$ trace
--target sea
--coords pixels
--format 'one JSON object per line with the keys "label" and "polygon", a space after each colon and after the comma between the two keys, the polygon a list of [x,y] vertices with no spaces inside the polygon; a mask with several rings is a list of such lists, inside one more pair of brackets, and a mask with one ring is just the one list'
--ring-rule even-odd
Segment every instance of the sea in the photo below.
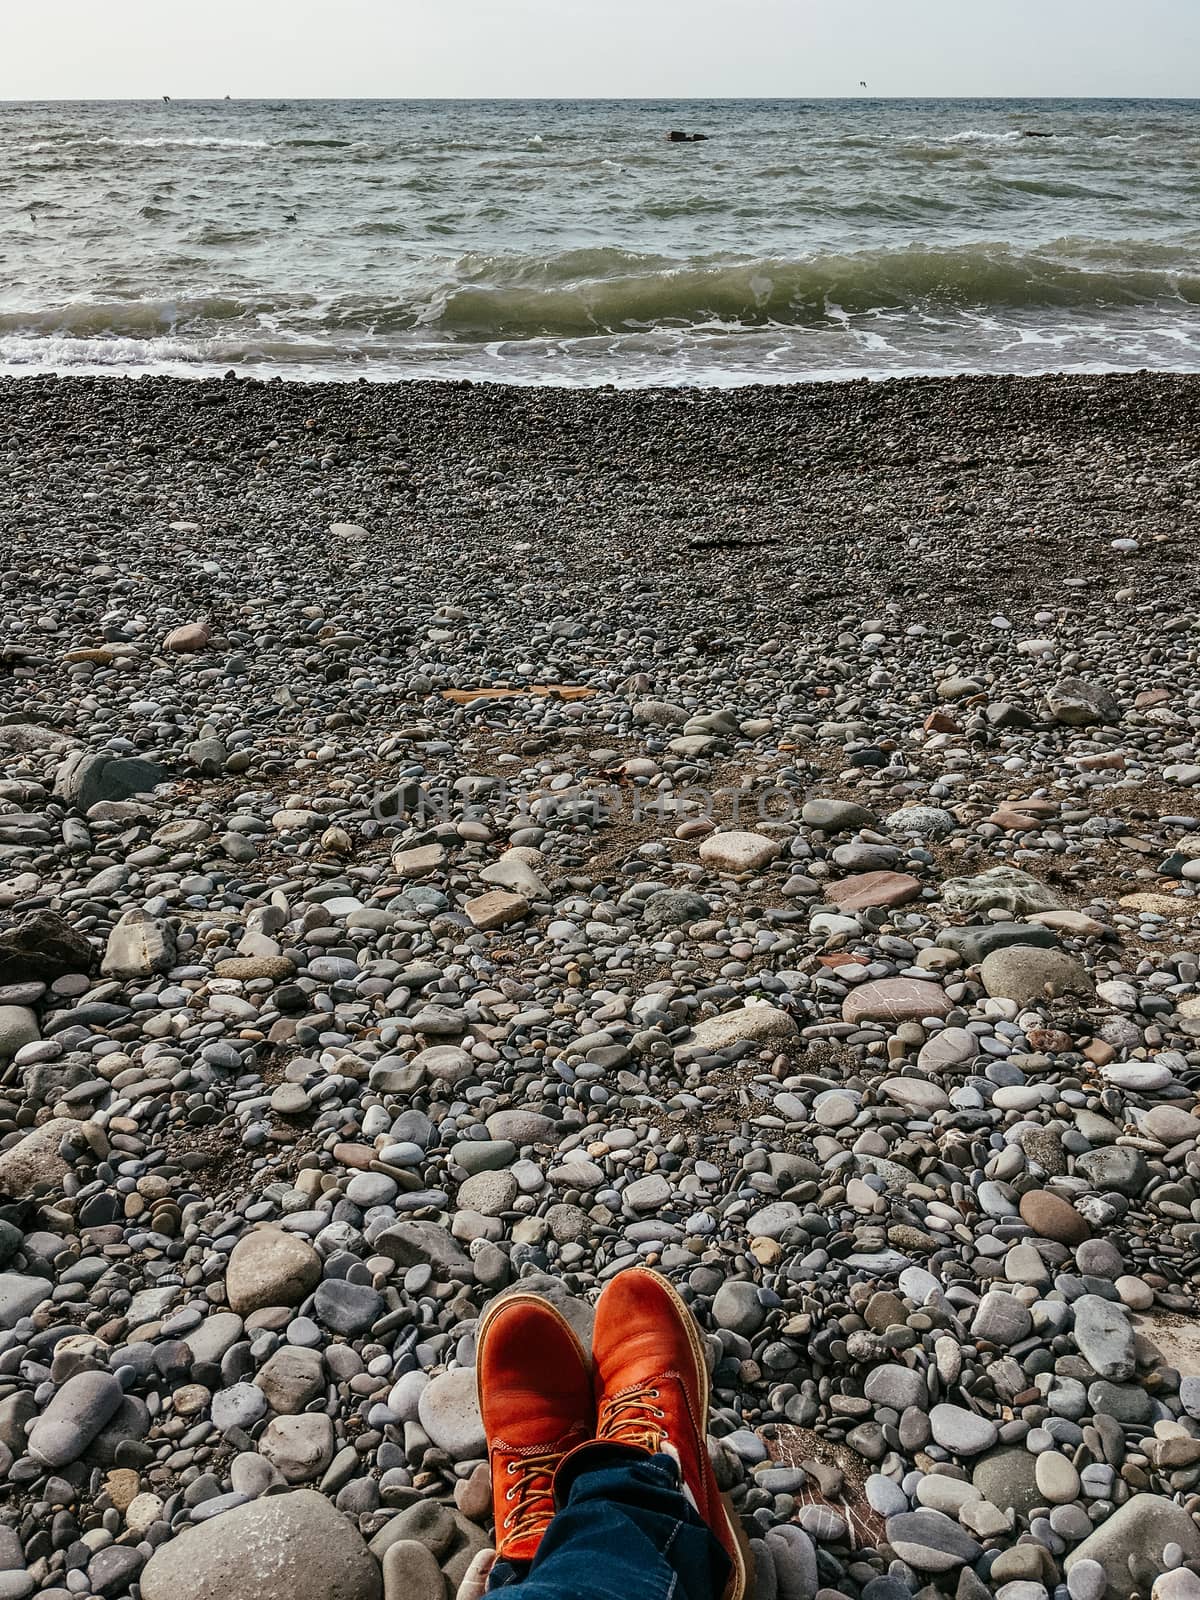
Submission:
{"label": "sea", "polygon": [[[867,84],[851,99],[806,101],[152,101],[0,104],[0,369],[8,373],[219,373],[323,379],[439,378],[578,385],[718,385],[929,374],[1193,370],[1200,366],[1200,100],[874,100]],[[707,136],[672,143],[669,131]]]}

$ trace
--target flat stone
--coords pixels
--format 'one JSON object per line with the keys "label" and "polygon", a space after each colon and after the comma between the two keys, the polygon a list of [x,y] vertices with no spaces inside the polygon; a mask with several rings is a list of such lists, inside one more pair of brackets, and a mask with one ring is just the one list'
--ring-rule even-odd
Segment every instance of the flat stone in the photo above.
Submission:
{"label": "flat stone", "polygon": [[851,831],[865,827],[874,828],[878,819],[874,812],[858,803],[822,797],[815,797],[805,802],[801,812],[801,821],[808,826],[828,832]]}
{"label": "flat stone", "polygon": [[901,807],[887,816],[884,825],[889,832],[927,839],[940,839],[952,833],[957,825],[954,817],[943,808],[919,804]]}
{"label": "flat stone", "polygon": [[[1019,1343],[1028,1336],[1032,1328],[1032,1318],[1027,1308],[1012,1295],[999,1290],[993,1290],[984,1295],[976,1309],[971,1326],[973,1337],[1004,1347]],[[987,1498],[995,1498],[987,1493]]]}
{"label": "flat stone", "polygon": [[710,917],[712,909],[708,901],[693,892],[681,890],[659,890],[647,897],[642,908],[643,917],[648,927],[655,928],[685,927]]}
{"label": "flat stone", "polygon": [[446,1586],[436,1557],[427,1546],[415,1540],[399,1540],[387,1547],[382,1560],[383,1590],[384,1600],[445,1600]]}
{"label": "flat stone", "polygon": [[101,967],[104,976],[126,980],[143,978],[166,971],[176,963],[176,946],[174,930],[165,920],[151,917],[138,908],[125,913],[110,933]]}
{"label": "flat stone", "polygon": [[392,871],[402,880],[415,881],[441,869],[447,862],[446,852],[441,845],[436,844],[397,851],[391,856]]}
{"label": "flat stone", "polygon": [[31,1007],[14,1004],[0,1005],[0,1063],[10,1060],[23,1048],[40,1037],[36,1013]]}
{"label": "flat stone", "polygon": [[936,945],[953,950],[960,954],[965,964],[970,965],[980,962],[991,953],[1015,945],[1044,948],[1058,948],[1058,941],[1052,930],[1027,923],[1000,923],[996,924],[974,925],[944,929],[937,936]]}
{"label": "flat stone", "polygon": [[184,1527],[156,1549],[141,1573],[140,1590],[144,1600],[281,1600],[381,1600],[382,1584],[380,1570],[353,1523],[337,1511],[330,1500],[312,1489],[263,1497],[228,1511],[201,1526]]}
{"label": "flat stone", "polygon": [[1020,1197],[1019,1214],[1030,1228],[1041,1237],[1074,1247],[1088,1239],[1091,1231],[1087,1221],[1068,1200],[1047,1190],[1029,1190]]}
{"label": "flat stone", "polygon": [[737,874],[755,871],[775,859],[781,848],[779,841],[758,833],[742,831],[727,831],[713,834],[702,840],[699,849],[699,860],[719,872]]}
{"label": "flat stone", "polygon": [[267,978],[278,982],[291,977],[296,971],[294,962],[286,956],[229,957],[216,963],[213,970],[217,977],[246,981]]}
{"label": "flat stone", "polygon": [[55,1394],[29,1434],[28,1449],[35,1460],[47,1467],[60,1467],[77,1459],[121,1407],[125,1397],[121,1384],[111,1373],[100,1371],[83,1371],[69,1378]]}
{"label": "flat stone", "polygon": [[884,870],[876,870],[848,876],[827,886],[825,890],[826,901],[847,913],[873,907],[895,907],[906,904],[919,896],[921,889],[920,881],[911,875]]}
{"label": "flat stone", "polygon": [[949,1095],[937,1085],[920,1078],[899,1076],[886,1079],[879,1086],[878,1091],[883,1097],[921,1117],[927,1117],[948,1109],[951,1103]]}
{"label": "flat stone", "polygon": [[970,878],[955,878],[944,881],[941,887],[941,896],[946,905],[966,911],[1006,910],[1013,916],[1027,915],[1033,912],[1061,909],[1063,903],[1057,894],[1027,872],[1001,865]]}
{"label": "flat stone", "polygon": [[498,1217],[511,1210],[520,1192],[518,1180],[509,1172],[485,1170],[467,1178],[460,1187],[458,1193],[458,1204],[461,1209],[477,1212],[486,1217]]}
{"label": "flat stone", "polygon": [[910,1406],[925,1408],[928,1403],[928,1391],[924,1377],[920,1372],[897,1363],[885,1363],[872,1369],[867,1376],[864,1386],[864,1396],[874,1404],[902,1411]]}
{"label": "flat stone", "polygon": [[1035,1477],[1038,1489],[1048,1505],[1063,1505],[1074,1501],[1080,1493],[1080,1478],[1077,1470],[1067,1457],[1053,1450],[1048,1450],[1039,1453],[1036,1459]]}
{"label": "flat stone", "polygon": [[766,1319],[766,1312],[754,1283],[737,1280],[726,1280],[718,1290],[712,1304],[712,1316],[718,1326],[746,1338],[751,1338],[762,1326]]}
{"label": "flat stone", "polygon": [[136,794],[148,793],[169,779],[170,774],[163,766],[140,758],[123,757],[107,752],[96,752],[77,749],[68,753],[58,767],[54,781],[55,793],[67,806],[84,813],[100,802],[125,800]]}
{"label": "flat stone", "polygon": [[267,1425],[259,1441],[259,1451],[281,1474],[289,1484],[308,1482],[322,1474],[333,1458],[334,1438],[332,1418],[322,1413],[276,1416]]}
{"label": "flat stone", "polygon": [[934,1439],[938,1444],[960,1456],[976,1455],[991,1448],[997,1441],[997,1429],[993,1422],[961,1407],[943,1403],[933,1407],[930,1413],[930,1423]]}
{"label": "flat stone", "polygon": [[673,1192],[669,1182],[662,1174],[654,1173],[633,1181],[627,1185],[622,1194],[623,1208],[636,1216],[655,1213],[671,1201]]}
{"label": "flat stone", "polygon": [[480,1417],[476,1392],[476,1379],[473,1369],[457,1368],[434,1377],[421,1393],[418,1409],[420,1423],[435,1445],[444,1450],[456,1461],[486,1457],[487,1445]]}
{"label": "flat stone", "polygon": [[844,999],[842,1011],[844,1020],[851,1023],[869,1020],[899,1022],[946,1016],[952,1008],[952,1003],[940,985],[911,978],[888,978],[866,983],[855,988]]}
{"label": "flat stone", "polygon": [[988,995],[1014,1000],[1019,1004],[1043,1004],[1048,998],[1070,993],[1088,996],[1092,991],[1092,981],[1082,963],[1064,951],[1027,944],[1011,944],[988,954],[982,964],[980,976]]}
{"label": "flat stone", "polygon": [[1034,1507],[1044,1503],[1036,1482],[1036,1457],[1023,1445],[1002,1447],[979,1459],[972,1468],[972,1483],[988,1501],[1002,1508],[1011,1507],[1019,1516],[1027,1516]]}
{"label": "flat stone", "polygon": [[1139,1117],[1141,1129],[1170,1147],[1200,1137],[1200,1119],[1177,1107],[1163,1104],[1151,1107]]}
{"label": "flat stone", "polygon": [[501,889],[495,889],[468,900],[464,909],[473,926],[482,931],[490,931],[524,919],[529,914],[530,906],[524,896]]}
{"label": "flat stone", "polygon": [[207,648],[211,637],[211,632],[207,623],[201,620],[180,625],[168,633],[162,641],[162,648],[168,652],[182,654],[199,652]]}
{"label": "flat stone", "polygon": [[28,913],[13,925],[0,929],[0,984],[4,985],[35,981],[50,983],[68,974],[91,972],[95,964],[96,952],[88,937],[77,930],[58,913],[45,909]]}
{"label": "flat stone", "polygon": [[748,1236],[752,1238],[758,1237],[770,1239],[776,1239],[801,1220],[803,1213],[800,1207],[792,1202],[782,1201],[767,1206],[750,1216],[745,1225]]}
{"label": "flat stone", "polygon": [[325,1389],[324,1362],[320,1351],[284,1343],[274,1351],[258,1372],[255,1382],[262,1390],[272,1410],[280,1414],[298,1414]]}
{"label": "flat stone", "polygon": [[378,1235],[374,1241],[374,1249],[404,1269],[419,1264],[428,1264],[443,1272],[470,1271],[470,1259],[445,1228],[431,1222],[417,1220],[397,1223]]}
{"label": "flat stone", "polygon": [[386,1310],[386,1302],[381,1294],[369,1286],[338,1278],[328,1278],[318,1284],[313,1301],[313,1314],[322,1325],[336,1333],[351,1337],[367,1332]]}
{"label": "flat stone", "polygon": [[922,1046],[917,1058],[918,1068],[923,1071],[936,1072],[945,1071],[974,1060],[979,1053],[980,1046],[978,1037],[963,1028],[950,1026],[935,1034]]}
{"label": "flat stone", "polygon": [[1076,1171],[1080,1173],[1099,1191],[1114,1191],[1129,1197],[1140,1197],[1149,1182],[1149,1168],[1142,1152],[1129,1146],[1113,1146],[1087,1152],[1076,1158]]}
{"label": "flat stone", "polygon": [[886,1539],[898,1558],[919,1572],[942,1573],[972,1563],[979,1558],[981,1547],[959,1525],[941,1512],[922,1509],[888,1518],[886,1524]]}
{"label": "flat stone", "polygon": [[1073,1301],[1075,1342],[1081,1354],[1099,1377],[1116,1382],[1123,1382],[1133,1377],[1136,1367],[1134,1331],[1124,1308],[1097,1295],[1084,1295]]}
{"label": "flat stone", "polygon": [[255,1385],[248,1382],[240,1382],[213,1393],[211,1401],[211,1415],[214,1426],[223,1434],[233,1429],[249,1430],[266,1414],[268,1404],[265,1394]]}
{"label": "flat stone", "polygon": [[798,1031],[795,1021],[787,1012],[768,1004],[755,1004],[741,1007],[698,1022],[685,1044],[689,1051],[718,1050],[742,1041],[763,1041],[795,1037]]}
{"label": "flat stone", "polygon": [[49,1298],[54,1288],[51,1281],[17,1272],[0,1273],[0,1328],[12,1328],[23,1318],[30,1315],[41,1302]]}
{"label": "flat stone", "polygon": [[1064,677],[1046,691],[1046,705],[1055,722],[1075,727],[1086,727],[1101,724],[1117,724],[1121,719],[1120,708],[1112,694],[1102,686],[1090,683],[1078,677]]}

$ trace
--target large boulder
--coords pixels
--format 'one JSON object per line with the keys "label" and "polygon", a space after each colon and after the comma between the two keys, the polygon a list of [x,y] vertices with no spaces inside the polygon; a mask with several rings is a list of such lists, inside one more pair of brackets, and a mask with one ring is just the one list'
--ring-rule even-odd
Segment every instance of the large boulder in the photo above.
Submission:
{"label": "large boulder", "polygon": [[153,917],[138,907],[125,913],[110,933],[101,968],[102,975],[124,980],[150,977],[154,974],[168,971],[176,962],[176,942],[174,930],[168,922]]}
{"label": "large boulder", "polygon": [[1085,727],[1100,724],[1116,724],[1121,720],[1120,708],[1112,694],[1104,688],[1077,677],[1064,677],[1046,691],[1046,706],[1053,720],[1067,726]]}
{"label": "large boulder", "polygon": [[1140,1573],[1156,1576],[1163,1570],[1163,1551],[1167,1544],[1174,1543],[1180,1545],[1185,1560],[1194,1561],[1200,1557],[1200,1534],[1193,1519],[1182,1506],[1164,1497],[1152,1494],[1135,1494],[1121,1506],[1067,1556],[1063,1566],[1067,1574],[1081,1561],[1095,1561],[1103,1568],[1108,1580],[1105,1600],[1125,1600],[1134,1587],[1132,1572],[1135,1563]]}
{"label": "large boulder", "polygon": [[304,1240],[279,1228],[263,1227],[246,1234],[233,1248],[226,1271],[226,1292],[231,1310],[243,1316],[269,1306],[291,1306],[297,1304],[314,1289],[321,1276],[321,1263],[316,1251]]}
{"label": "large boulder", "polygon": [[1069,993],[1090,996],[1093,988],[1092,981],[1082,963],[1064,951],[1027,943],[1006,945],[987,954],[982,963],[980,977],[989,996],[1009,999],[1021,1005],[1045,1003],[1047,999]]}
{"label": "large boulder", "polygon": [[743,1041],[761,1042],[791,1038],[797,1034],[797,1024],[789,1014],[772,1005],[758,1004],[742,1007],[698,1022],[686,1044],[688,1050],[718,1050]]}
{"label": "large boulder", "polygon": [[304,1489],[254,1500],[181,1532],[155,1550],[140,1577],[141,1600],[294,1600],[381,1600],[381,1571],[352,1522],[335,1509],[329,1498],[313,1490]]}
{"label": "large boulder", "polygon": [[60,764],[56,773],[54,793],[66,805],[83,812],[99,802],[125,800],[136,794],[148,793],[169,778],[167,770],[156,763],[133,757],[121,757],[112,753],[74,750]]}
{"label": "large boulder", "polygon": [[27,1198],[38,1184],[59,1185],[71,1169],[71,1164],[59,1153],[63,1140],[68,1137],[76,1144],[94,1146],[103,1133],[97,1125],[82,1123],[72,1118],[62,1117],[49,1120],[27,1134],[19,1142],[0,1153],[0,1195],[15,1199]]}
{"label": "large boulder", "polygon": [[95,952],[88,938],[76,930],[58,914],[49,910],[38,910],[24,916],[19,922],[0,930],[0,985],[37,981],[49,983],[69,973],[88,973],[94,964]]}
{"label": "large boulder", "polygon": [[1016,916],[1062,908],[1062,902],[1058,895],[1030,874],[1016,868],[999,865],[970,878],[954,878],[943,881],[940,895],[947,906],[966,911],[987,911],[1001,908]]}

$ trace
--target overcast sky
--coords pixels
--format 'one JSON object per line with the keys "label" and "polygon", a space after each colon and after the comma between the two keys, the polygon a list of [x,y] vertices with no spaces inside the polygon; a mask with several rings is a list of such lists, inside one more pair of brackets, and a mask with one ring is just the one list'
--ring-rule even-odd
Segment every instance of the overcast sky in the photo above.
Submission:
{"label": "overcast sky", "polygon": [[836,96],[857,92],[860,78],[881,96],[963,95],[1192,96],[1200,94],[1200,0],[320,0],[8,0],[0,56],[0,99],[192,97],[599,97]]}

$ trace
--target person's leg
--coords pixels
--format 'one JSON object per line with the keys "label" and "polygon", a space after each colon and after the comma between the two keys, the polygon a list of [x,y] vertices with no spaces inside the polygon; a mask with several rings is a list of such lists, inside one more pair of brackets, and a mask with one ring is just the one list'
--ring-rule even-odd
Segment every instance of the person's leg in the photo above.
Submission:
{"label": "person's leg", "polygon": [[612,1277],[602,1293],[596,1312],[592,1349],[597,1408],[596,1441],[636,1447],[656,1455],[666,1451],[678,1461],[681,1478],[702,1524],[712,1530],[727,1559],[728,1577],[723,1600],[743,1600],[750,1581],[749,1550],[732,1507],[720,1493],[707,1448],[707,1431],[710,1385],[701,1334],[689,1310],[665,1277],[637,1264]]}
{"label": "person's leg", "polygon": [[666,1454],[652,1455],[635,1447],[597,1443],[578,1449],[560,1467],[555,1486],[559,1509],[542,1538],[532,1562],[498,1560],[489,1581],[492,1589],[520,1588],[520,1600],[721,1600],[731,1565],[720,1544],[685,1497],[676,1460]]}
{"label": "person's leg", "polygon": [[[744,1600],[748,1579],[748,1558],[738,1523],[718,1491],[707,1449],[708,1377],[700,1335],[686,1307],[663,1277],[634,1266],[608,1283],[597,1308],[593,1337],[593,1369],[568,1322],[540,1296],[518,1291],[495,1302],[479,1325],[476,1374],[481,1416],[489,1446],[497,1554],[488,1587],[529,1589],[520,1600]],[[484,1582],[482,1563],[471,1584]]]}

